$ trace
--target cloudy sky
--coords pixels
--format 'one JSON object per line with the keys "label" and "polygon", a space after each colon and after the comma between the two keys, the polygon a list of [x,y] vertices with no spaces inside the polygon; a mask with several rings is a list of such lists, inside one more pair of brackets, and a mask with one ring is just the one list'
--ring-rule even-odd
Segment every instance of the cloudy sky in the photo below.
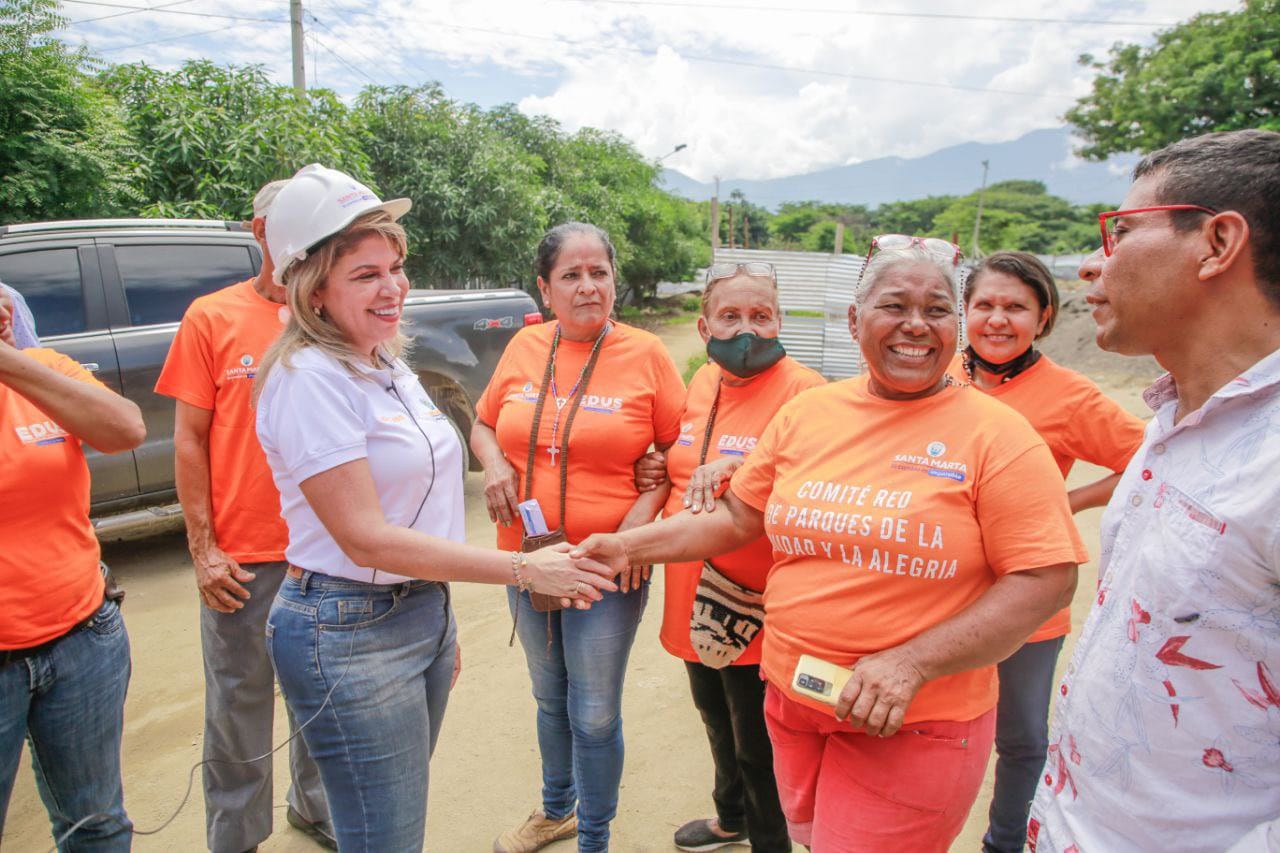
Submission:
{"label": "cloudy sky", "polygon": [[[620,131],[648,156],[660,157],[682,143],[688,146],[664,162],[697,179],[777,177],[889,155],[913,157],[964,141],[996,142],[1014,139],[1029,130],[1060,125],[1062,112],[1089,89],[1090,73],[1075,62],[1081,52],[1102,56],[1117,41],[1149,43],[1156,31],[1200,12],[1237,8],[1235,0],[1136,0],[1126,3],[1085,0],[904,0],[888,3],[824,0],[305,0],[308,83],[352,95],[365,85],[439,81],[452,97],[487,106],[513,101],[526,113],[551,115],[570,130],[589,125]],[[167,69],[196,56],[233,63],[261,63],[282,83],[291,80],[287,0],[63,0],[62,12],[71,22],[59,35],[113,62],[145,61]]]}

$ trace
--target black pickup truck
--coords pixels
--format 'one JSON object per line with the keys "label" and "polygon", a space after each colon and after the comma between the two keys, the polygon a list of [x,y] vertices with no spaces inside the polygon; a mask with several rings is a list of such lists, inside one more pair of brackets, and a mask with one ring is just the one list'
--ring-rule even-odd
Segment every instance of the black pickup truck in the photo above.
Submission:
{"label": "black pickup truck", "polygon": [[[147,426],[147,441],[131,453],[106,456],[87,451],[92,475],[92,509],[100,528],[144,520],[133,509],[161,516],[175,513],[173,433],[174,402],[152,391],[183,313],[195,297],[256,275],[262,261],[259,246],[239,222],[129,219],[35,223],[0,227],[0,280],[21,292],[34,313],[42,343],[77,359],[108,386],[139,404]],[[474,415],[473,404],[486,385],[505,346],[521,326],[543,320],[532,298],[518,289],[480,290],[414,290],[407,297],[404,315],[414,342],[410,359],[435,403],[446,412],[463,437],[469,434]]]}

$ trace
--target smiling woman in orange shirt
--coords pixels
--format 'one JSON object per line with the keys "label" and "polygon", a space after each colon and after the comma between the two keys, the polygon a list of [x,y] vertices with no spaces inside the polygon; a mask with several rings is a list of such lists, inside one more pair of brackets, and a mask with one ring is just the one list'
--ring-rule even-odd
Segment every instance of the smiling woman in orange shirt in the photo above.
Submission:
{"label": "smiling woman in orange shirt", "polygon": [[[575,553],[620,567],[633,562],[684,560],[730,551],[762,535],[769,537],[774,563],[764,590],[765,622],[761,667],[768,682],[765,705],[781,802],[792,839],[817,851],[946,850],[959,832],[979,789],[993,738],[997,661],[1014,651],[1072,593],[1082,549],[1048,447],[1021,416],[972,388],[957,386],[945,376],[957,338],[955,267],[960,250],[944,241],[889,235],[877,238],[848,317],[868,369],[865,375],[807,391],[780,408],[714,513],[684,514],[620,534],[592,536]],[[849,677],[826,683],[825,701],[792,685],[802,654],[853,670]]]}
{"label": "smiling woman in orange shirt", "polygon": [[[971,380],[975,387],[1009,405],[1025,417],[1047,443],[1064,480],[1078,459],[1106,468],[1113,473],[1068,492],[1072,513],[1106,504],[1123,470],[1141,443],[1146,424],[1106,396],[1090,379],[1055,363],[1033,345],[1051,333],[1061,301],[1051,272],[1033,255],[1021,252],[1000,252],[987,257],[972,270],[965,292],[968,347],[950,371],[955,378]],[[995,742],[997,757],[993,798],[983,845],[987,853],[1021,851],[1025,843],[1030,801],[1034,797],[1048,746],[1048,714],[1055,666],[1066,635],[1070,632],[1070,609],[1067,605],[1036,630],[1021,648],[999,664],[1000,689]]]}

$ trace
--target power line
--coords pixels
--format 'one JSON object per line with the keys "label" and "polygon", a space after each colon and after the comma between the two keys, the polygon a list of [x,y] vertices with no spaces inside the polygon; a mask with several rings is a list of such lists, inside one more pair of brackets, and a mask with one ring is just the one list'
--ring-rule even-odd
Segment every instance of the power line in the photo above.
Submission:
{"label": "power line", "polygon": [[344,58],[321,40],[318,35],[313,34],[314,42],[329,53],[345,67],[365,78],[371,83],[375,85],[381,85],[372,77],[361,69],[351,64]]}
{"label": "power line", "polygon": [[[896,78],[824,70],[699,55],[680,53],[681,58],[694,61],[787,72],[865,81],[984,93],[1001,94],[1035,98],[1063,98],[1072,97],[1067,93],[1045,91],[1031,92]],[[537,40],[582,47],[598,47],[590,42],[569,40],[553,37],[532,35],[485,28],[469,27],[432,21],[432,26],[456,30],[500,35],[516,38]],[[611,46],[597,49],[601,52],[630,52],[652,57],[657,55],[657,51],[621,46]]]}
{"label": "power line", "polygon": [[[693,61],[792,73],[890,84],[1035,98],[1068,98],[1070,94],[1047,91],[1033,92],[869,75],[732,59],[721,57],[680,53],[681,58]],[[599,47],[596,43],[493,29],[432,22],[433,26],[464,32],[473,32],[527,40],[532,40],[594,49],[598,52],[619,51],[653,57],[658,51],[622,46]],[[226,15],[151,7],[128,6],[103,0],[64,0],[64,2],[144,11],[251,22],[288,23],[288,20]],[[356,68],[322,42],[316,42],[344,65],[376,85],[381,85],[364,71]],[[633,3],[637,5],[686,5],[682,4],[629,0],[597,0],[601,2]],[[346,10],[347,15],[377,18],[384,22],[387,16],[361,10]],[[354,52],[360,52],[343,40],[330,28],[311,15],[312,19]],[[567,0],[572,3],[585,0]]]}
{"label": "power line", "polygon": [[62,0],[62,2],[80,5],[100,6],[110,8],[127,9],[136,12],[156,12],[164,14],[178,15],[240,21],[247,21],[271,23],[288,23],[288,19],[275,19],[189,11],[157,7],[134,6],[100,0]]}
{"label": "power line", "polygon": [[[377,66],[381,60],[369,56],[360,49],[349,43],[330,27],[311,13],[307,12],[307,17],[315,24],[321,27],[349,50],[358,55],[373,66]],[[318,38],[313,29],[312,35]]]}
{"label": "power line", "polygon": [[227,26],[145,41],[119,46],[100,49],[99,53],[115,52],[145,46],[213,34],[245,26],[245,23],[234,23]]}
{"label": "power line", "polygon": [[194,0],[175,0],[175,2],[166,3],[159,6],[149,7],[143,7],[133,10],[115,13],[92,18],[69,21],[67,25],[72,26],[100,21],[135,14],[140,11],[153,11],[184,4],[194,2]]}
{"label": "power line", "polygon": [[[864,81],[993,94],[1001,94],[1034,98],[1071,98],[1069,93],[1046,91],[1031,92],[896,78],[849,73],[724,58],[680,53],[681,58],[693,61],[786,72]],[[432,21],[427,23],[432,26],[463,32],[472,32],[553,43],[578,47],[588,47],[600,52],[622,51],[651,57],[657,55],[657,51],[623,46],[600,47],[597,43],[486,28],[474,27]],[[385,23],[388,15],[356,9],[342,9],[341,13],[349,16],[375,18]]]}
{"label": "power line", "polygon": [[697,10],[708,9],[742,11],[829,14],[833,15],[900,18],[934,20],[1092,26],[1148,27],[1173,27],[1177,22],[1114,20],[1110,19],[1066,18],[1040,18],[1036,17],[981,15],[953,13],[907,12],[872,10],[801,7],[758,6],[723,3],[703,3],[693,4],[668,0],[557,0],[561,2],[585,3],[589,5],[619,5],[639,7],[661,7]]}

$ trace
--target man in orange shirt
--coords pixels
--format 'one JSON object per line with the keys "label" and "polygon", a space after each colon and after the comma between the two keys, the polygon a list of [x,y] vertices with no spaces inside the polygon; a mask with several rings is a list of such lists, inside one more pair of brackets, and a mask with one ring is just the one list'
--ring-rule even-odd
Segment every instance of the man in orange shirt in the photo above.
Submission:
{"label": "man in orange shirt", "polygon": [[[175,399],[176,486],[186,520],[189,544],[201,600],[201,636],[206,686],[204,760],[204,782],[208,847],[214,852],[251,850],[272,833],[271,758],[248,762],[271,751],[275,677],[265,648],[265,624],[271,603],[284,576],[287,530],[280,513],[279,495],[255,432],[251,393],[258,362],[282,329],[288,316],[283,288],[272,281],[273,267],[265,241],[266,215],[285,180],[265,185],[254,199],[253,234],[264,251],[259,275],[197,299],[186,312],[155,389]],[[336,850],[319,774],[300,736],[290,743],[291,788],[288,795],[287,820],[324,846]]]}
{"label": "man in orange shirt", "polygon": [[12,296],[0,288],[0,457],[6,464],[0,466],[0,610],[0,836],[24,741],[31,742],[31,762],[56,838],[66,837],[67,849],[128,851],[133,829],[124,809],[120,762],[124,701],[130,674],[129,640],[115,596],[106,594],[98,544],[88,517],[90,478],[81,442],[105,453],[125,452],[140,444],[146,432],[137,406],[107,389],[75,361],[50,349],[15,348]]}

